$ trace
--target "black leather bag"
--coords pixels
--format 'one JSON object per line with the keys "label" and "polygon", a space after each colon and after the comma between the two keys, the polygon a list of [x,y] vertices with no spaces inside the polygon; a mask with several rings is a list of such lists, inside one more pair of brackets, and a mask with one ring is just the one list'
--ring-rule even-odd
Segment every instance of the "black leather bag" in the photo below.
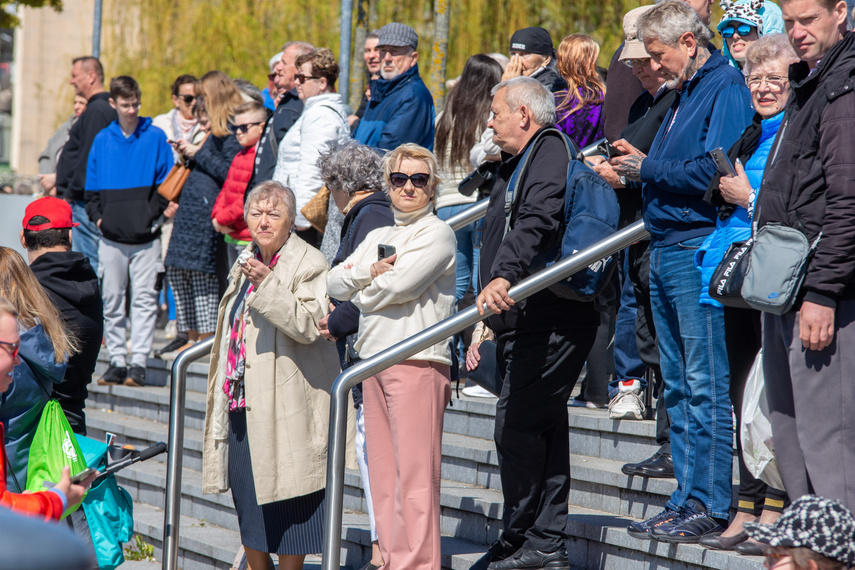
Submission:
{"label": "black leather bag", "polygon": [[751,308],[742,295],[742,287],[748,267],[753,238],[743,242],[733,242],[714,271],[709,284],[709,296],[725,306],[740,308]]}

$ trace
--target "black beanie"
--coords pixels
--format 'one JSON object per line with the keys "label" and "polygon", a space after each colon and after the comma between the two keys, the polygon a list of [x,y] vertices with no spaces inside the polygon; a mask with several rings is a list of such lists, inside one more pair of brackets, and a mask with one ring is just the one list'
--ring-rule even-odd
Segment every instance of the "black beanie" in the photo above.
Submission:
{"label": "black beanie", "polygon": [[540,27],[529,27],[518,30],[511,36],[510,43],[510,51],[519,51],[547,56],[553,56],[553,45],[551,37],[548,31]]}

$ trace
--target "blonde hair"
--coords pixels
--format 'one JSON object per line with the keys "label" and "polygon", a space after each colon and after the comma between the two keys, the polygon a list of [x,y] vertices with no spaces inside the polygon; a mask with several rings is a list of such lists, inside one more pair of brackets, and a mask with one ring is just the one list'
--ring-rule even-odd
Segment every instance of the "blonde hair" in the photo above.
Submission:
{"label": "blonde hair", "polygon": [[17,319],[18,315],[18,310],[6,299],[0,296],[0,315],[5,314]]}
{"label": "blonde hair", "polygon": [[230,78],[224,73],[220,71],[210,71],[202,77],[197,85],[196,94],[203,99],[205,109],[210,121],[210,129],[213,136],[221,137],[230,136],[229,122],[235,114],[235,110],[243,103],[243,99],[238,89]]}
{"label": "blonde hair", "polygon": [[17,311],[19,322],[29,329],[41,323],[53,346],[56,363],[60,363],[79,351],[78,340],[68,329],[62,317],[21,256],[15,251],[9,248],[0,246],[0,296],[5,297]]}
{"label": "blonde hair", "polygon": [[385,155],[384,160],[384,180],[387,186],[387,192],[393,188],[390,177],[394,169],[398,168],[403,160],[408,159],[425,163],[428,168],[429,180],[426,188],[433,192],[432,202],[435,202],[436,196],[435,190],[440,181],[437,172],[437,160],[435,155],[429,150],[421,146],[414,143],[405,143]]}
{"label": "blonde hair", "polygon": [[561,102],[555,111],[559,114],[566,111],[570,114],[574,113],[589,104],[603,101],[606,89],[605,84],[596,69],[596,64],[600,51],[599,45],[589,36],[582,34],[572,34],[564,38],[559,45],[557,52],[557,64],[560,75],[566,80],[568,87]]}

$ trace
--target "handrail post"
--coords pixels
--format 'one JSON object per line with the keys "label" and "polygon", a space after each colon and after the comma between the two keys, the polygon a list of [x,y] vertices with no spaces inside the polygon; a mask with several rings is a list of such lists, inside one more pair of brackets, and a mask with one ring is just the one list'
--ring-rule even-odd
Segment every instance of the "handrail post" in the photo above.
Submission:
{"label": "handrail post", "polygon": [[162,570],[176,570],[178,558],[180,507],[183,460],[185,402],[186,398],[186,378],[189,364],[210,353],[214,342],[214,337],[210,337],[181,352],[173,362],[170,398],[168,444],[167,474],[164,510],[164,526],[162,546]]}
{"label": "handrail post", "polygon": [[[479,315],[476,307],[472,306],[377,354],[356,364],[339,375],[333,386],[331,395],[326,488],[326,502],[322,570],[340,570],[341,532],[346,435],[346,411],[348,391],[352,386],[442,340],[487,317],[488,313]],[[608,256],[612,255],[649,235],[641,220],[618,232],[527,278],[509,290],[508,294],[516,301],[520,301]]]}

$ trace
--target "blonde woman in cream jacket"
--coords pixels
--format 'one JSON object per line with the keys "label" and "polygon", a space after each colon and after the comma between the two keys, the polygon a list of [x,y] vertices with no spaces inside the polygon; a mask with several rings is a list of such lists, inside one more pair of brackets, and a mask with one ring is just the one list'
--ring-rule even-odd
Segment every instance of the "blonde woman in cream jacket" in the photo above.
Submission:
{"label": "blonde woman in cream jacket", "polygon": [[[328,295],[341,300],[349,300],[362,311],[356,349],[365,359],[453,315],[456,274],[456,239],[450,227],[434,215],[434,200],[437,186],[436,159],[430,151],[414,144],[405,144],[390,153],[385,160],[385,176],[396,225],[372,230],[352,255],[328,274]],[[432,570],[440,567],[439,491],[443,413],[450,399],[450,347],[445,340],[377,374],[363,383],[364,415],[372,500],[384,570]],[[394,246],[395,253],[378,261],[378,245]]]}

